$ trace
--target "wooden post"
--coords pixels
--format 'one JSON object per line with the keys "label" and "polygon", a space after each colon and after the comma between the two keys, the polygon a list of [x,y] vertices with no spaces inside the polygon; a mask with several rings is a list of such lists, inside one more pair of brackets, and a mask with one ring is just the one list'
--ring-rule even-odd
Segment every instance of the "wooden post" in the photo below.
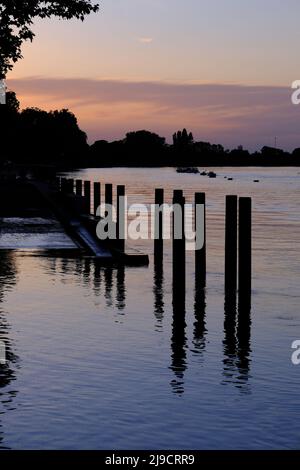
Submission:
{"label": "wooden post", "polygon": [[105,204],[110,205],[114,204],[113,203],[113,188],[112,184],[106,184],[105,187]]}
{"label": "wooden post", "polygon": [[118,242],[118,246],[120,250],[125,251],[125,209],[125,186],[123,185],[118,185],[117,188],[117,215],[116,230]]}
{"label": "wooden post", "polygon": [[82,196],[82,191],[83,185],[82,180],[76,180],[76,195],[78,196]]}
{"label": "wooden post", "polygon": [[95,182],[94,185],[94,214],[96,217],[98,207],[100,206],[101,202],[101,186],[99,182]]}
{"label": "wooden post", "polygon": [[61,178],[61,192],[64,194],[66,194],[67,190],[67,179],[65,178]]}
{"label": "wooden post", "polygon": [[[182,262],[185,261],[185,248],[184,225],[184,208],[185,200],[183,196],[183,190],[174,190],[173,197],[173,205],[181,206],[181,210],[180,221],[178,216],[177,221],[175,213],[173,213],[173,228],[172,232],[173,240],[173,262],[175,259],[175,262],[179,260]],[[177,231],[181,232],[181,239],[175,239],[175,222],[177,225]],[[182,255],[184,251],[184,258]]]}
{"label": "wooden post", "polygon": [[[204,236],[202,248],[196,249],[195,254],[195,264],[196,282],[196,286],[200,288],[205,287],[206,283],[206,197],[205,193],[195,193],[195,219],[196,239],[196,243],[202,235],[201,232],[202,232]],[[198,223],[197,218],[197,206],[201,204],[204,208],[204,220],[203,218],[204,227],[197,227]]]}
{"label": "wooden post", "polygon": [[164,194],[164,189],[155,189],[155,224],[154,231],[155,229],[154,246],[154,255],[155,257],[159,256],[163,256],[163,214]]}
{"label": "wooden post", "polygon": [[91,185],[90,181],[84,181],[84,188],[85,206],[85,210],[88,215],[90,215],[91,209]]}
{"label": "wooden post", "polygon": [[60,177],[56,177],[55,180],[55,189],[59,192],[60,192],[61,186],[61,179]]}
{"label": "wooden post", "polygon": [[68,179],[67,182],[67,190],[68,194],[70,194],[74,193],[74,179]]}
{"label": "wooden post", "polygon": [[237,284],[237,225],[238,199],[236,195],[230,195],[226,197],[226,204],[225,227],[225,295],[232,297],[232,295],[236,296]]}
{"label": "wooden post", "polygon": [[[176,311],[180,311],[184,310],[185,302],[186,276],[186,251],[185,238],[185,199],[181,190],[174,190],[173,205],[177,205],[180,206],[181,210],[180,216],[176,214],[176,210],[174,206],[173,221],[173,295],[173,304],[177,306]],[[180,238],[176,238],[176,231]]]}
{"label": "wooden post", "polygon": [[239,306],[247,308],[251,308],[252,266],[252,202],[251,198],[245,197],[241,197],[239,200],[239,253],[238,264],[239,272],[238,276],[239,282]]}
{"label": "wooden post", "polygon": [[164,203],[164,189],[155,189],[155,204],[154,237],[154,310],[155,314],[158,324],[162,322],[164,310],[163,278],[163,255],[164,257],[163,248],[163,211],[162,206]]}
{"label": "wooden post", "polygon": [[[185,318],[186,314],[185,306],[186,294],[185,256],[185,235],[184,231],[185,219],[185,215],[184,211],[185,201],[181,190],[174,191],[173,204],[178,204],[181,208],[181,213],[180,217],[173,214],[173,283],[172,287],[173,303],[173,312],[172,335],[171,341],[172,357],[171,368],[174,372],[175,376],[172,385],[175,393],[180,394],[184,391],[182,386],[184,375],[186,368],[186,322]],[[176,239],[174,231],[176,222],[176,230],[182,231],[182,235],[181,239]]]}

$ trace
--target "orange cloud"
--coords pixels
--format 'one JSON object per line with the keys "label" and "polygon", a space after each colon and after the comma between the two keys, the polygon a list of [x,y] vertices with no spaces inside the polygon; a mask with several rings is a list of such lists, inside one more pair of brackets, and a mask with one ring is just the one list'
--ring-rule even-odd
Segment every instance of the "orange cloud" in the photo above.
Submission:
{"label": "orange cloud", "polygon": [[289,149],[300,145],[299,113],[300,108],[291,104],[291,89],[282,87],[250,86],[219,84],[198,84],[155,82],[142,82],[107,80],[75,79],[62,78],[50,79],[33,77],[21,79],[9,80],[8,85],[18,93],[23,107],[36,106],[46,109],[69,107],[78,117],[81,127],[87,131],[91,141],[102,138],[115,139],[122,138],[128,130],[144,128],[160,133],[170,139],[173,132],[179,128],[186,127],[192,130],[197,139],[219,142],[231,147],[241,144],[253,149],[273,144],[275,134],[279,139],[282,147]]}

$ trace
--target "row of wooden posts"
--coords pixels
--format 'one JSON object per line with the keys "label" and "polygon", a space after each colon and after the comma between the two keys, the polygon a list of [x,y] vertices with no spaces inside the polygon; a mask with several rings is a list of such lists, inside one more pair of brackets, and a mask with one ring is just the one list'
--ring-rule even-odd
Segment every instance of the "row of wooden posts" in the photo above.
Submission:
{"label": "row of wooden posts", "polygon": [[[250,197],[241,197],[239,198],[235,195],[227,195],[226,200],[225,225],[225,293],[227,301],[231,303],[235,303],[238,292],[238,302],[240,307],[248,310],[251,306],[252,272],[252,201]],[[182,239],[175,239],[173,235],[173,290],[179,302],[185,300],[186,280],[186,248],[185,239],[183,234]],[[205,193],[195,193],[194,206],[203,205],[204,209],[204,216],[202,229],[204,233],[204,242],[202,248],[195,250],[195,265],[196,289],[202,289],[206,287],[206,274],[207,276],[206,262],[207,256],[206,251],[207,247],[206,238],[206,197]],[[158,225],[157,232],[159,236],[155,243],[155,247],[154,252],[157,257],[162,257],[163,247],[163,216],[160,211],[156,218]],[[173,204],[180,204],[182,209],[182,232],[184,235],[185,204],[185,200],[182,190],[175,190],[173,196]],[[155,189],[155,204],[158,209],[164,202],[164,189]],[[195,226],[197,229],[197,223],[196,218],[197,212],[195,211]],[[196,237],[200,234],[196,233]]]}
{"label": "row of wooden posts", "polygon": [[[84,197],[86,202],[85,207],[85,211],[87,214],[91,214],[91,181],[73,180],[75,179],[58,178],[57,183],[59,188],[61,192],[66,194],[71,193],[75,194],[77,196]],[[101,182],[94,182],[93,189],[94,189],[93,194],[93,215],[96,216],[97,210],[101,203]],[[113,201],[113,184],[105,184],[105,204],[112,205]],[[125,185],[117,185],[117,201],[120,197],[125,196]]]}
{"label": "row of wooden posts", "polygon": [[[63,194],[74,194],[78,197],[83,198],[84,202],[83,207],[83,212],[87,215],[97,216],[97,211],[102,202],[101,195],[101,182],[93,182],[93,212],[91,208],[92,197],[91,186],[91,182],[86,180],[84,181],[78,179],[74,181],[74,179],[58,178],[57,181],[57,187]],[[118,242],[118,250],[125,251],[125,240],[124,225],[122,222],[125,217],[124,209],[125,185],[117,185],[116,226],[116,231]],[[113,184],[105,184],[105,205],[113,205]]]}
{"label": "row of wooden posts", "polygon": [[[252,254],[252,202],[250,197],[239,197],[230,194],[226,199],[225,230],[225,294],[230,298],[234,299],[238,291],[239,297],[239,305],[249,307],[251,300]],[[182,190],[174,190],[172,203],[181,205],[182,229],[183,238],[177,239],[173,236],[173,280],[178,283],[178,295],[183,298],[186,284],[186,242],[184,234],[185,208],[185,198]],[[194,205],[203,205],[204,209],[204,242],[202,248],[195,251],[195,264],[196,286],[203,289],[206,285],[206,194],[200,192],[195,194]],[[91,214],[91,181],[86,181],[61,178],[58,183],[60,191],[64,193],[74,193],[78,196],[84,197],[84,205],[86,214]],[[155,229],[156,237],[154,243],[154,256],[163,258],[163,211],[159,209],[164,203],[164,189],[155,189],[155,196]],[[125,234],[119,233],[123,225],[122,220],[125,216],[123,204],[125,193],[125,185],[118,185],[116,197],[117,215],[117,233],[122,244],[121,248],[125,249]],[[93,191],[93,215],[96,216],[98,208],[101,204],[101,182],[94,182]],[[113,184],[105,184],[105,204],[113,205]],[[173,233],[174,235],[174,216],[173,218]],[[195,220],[195,228],[198,225]]]}

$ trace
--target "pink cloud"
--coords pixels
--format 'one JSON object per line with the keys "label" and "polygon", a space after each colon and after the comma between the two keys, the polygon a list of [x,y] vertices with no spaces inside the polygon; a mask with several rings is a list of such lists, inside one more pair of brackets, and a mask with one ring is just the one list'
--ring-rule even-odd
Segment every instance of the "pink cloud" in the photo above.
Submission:
{"label": "pink cloud", "polygon": [[290,149],[300,145],[300,108],[291,104],[291,88],[271,86],[246,86],[231,84],[201,84],[104,80],[58,78],[53,79],[33,77],[21,79],[9,80],[8,84],[20,97],[23,106],[37,106],[48,109],[68,107],[78,116],[80,124],[87,131],[91,141],[102,138],[115,139],[123,137],[127,130],[146,128],[164,135],[170,140],[172,133],[179,128],[186,127],[192,130],[197,139],[223,143],[225,146],[232,147],[242,144],[252,149],[259,148],[264,145],[272,145],[276,135],[282,148]]}

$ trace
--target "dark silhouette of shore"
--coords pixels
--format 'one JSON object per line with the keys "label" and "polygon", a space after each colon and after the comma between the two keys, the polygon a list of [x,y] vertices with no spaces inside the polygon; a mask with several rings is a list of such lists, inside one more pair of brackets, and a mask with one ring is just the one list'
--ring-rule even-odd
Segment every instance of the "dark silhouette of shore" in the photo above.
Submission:
{"label": "dark silhouette of shore", "polygon": [[258,152],[251,153],[241,146],[232,150],[225,149],[222,145],[199,141],[195,141],[193,135],[185,129],[174,133],[172,145],[167,143],[165,138],[146,130],[141,130],[127,133],[124,139],[111,142],[104,140],[98,140],[91,145],[87,144],[87,135],[80,129],[75,115],[66,109],[48,112],[35,108],[30,108],[20,111],[20,106],[15,94],[10,91],[7,95],[7,101],[5,105],[0,105],[0,123],[1,135],[0,158],[0,170],[13,165],[23,166],[27,168],[34,166],[62,169],[97,167],[191,167],[237,166],[241,167],[254,166],[300,166],[300,148],[296,148],[291,154],[278,148],[265,146]]}

